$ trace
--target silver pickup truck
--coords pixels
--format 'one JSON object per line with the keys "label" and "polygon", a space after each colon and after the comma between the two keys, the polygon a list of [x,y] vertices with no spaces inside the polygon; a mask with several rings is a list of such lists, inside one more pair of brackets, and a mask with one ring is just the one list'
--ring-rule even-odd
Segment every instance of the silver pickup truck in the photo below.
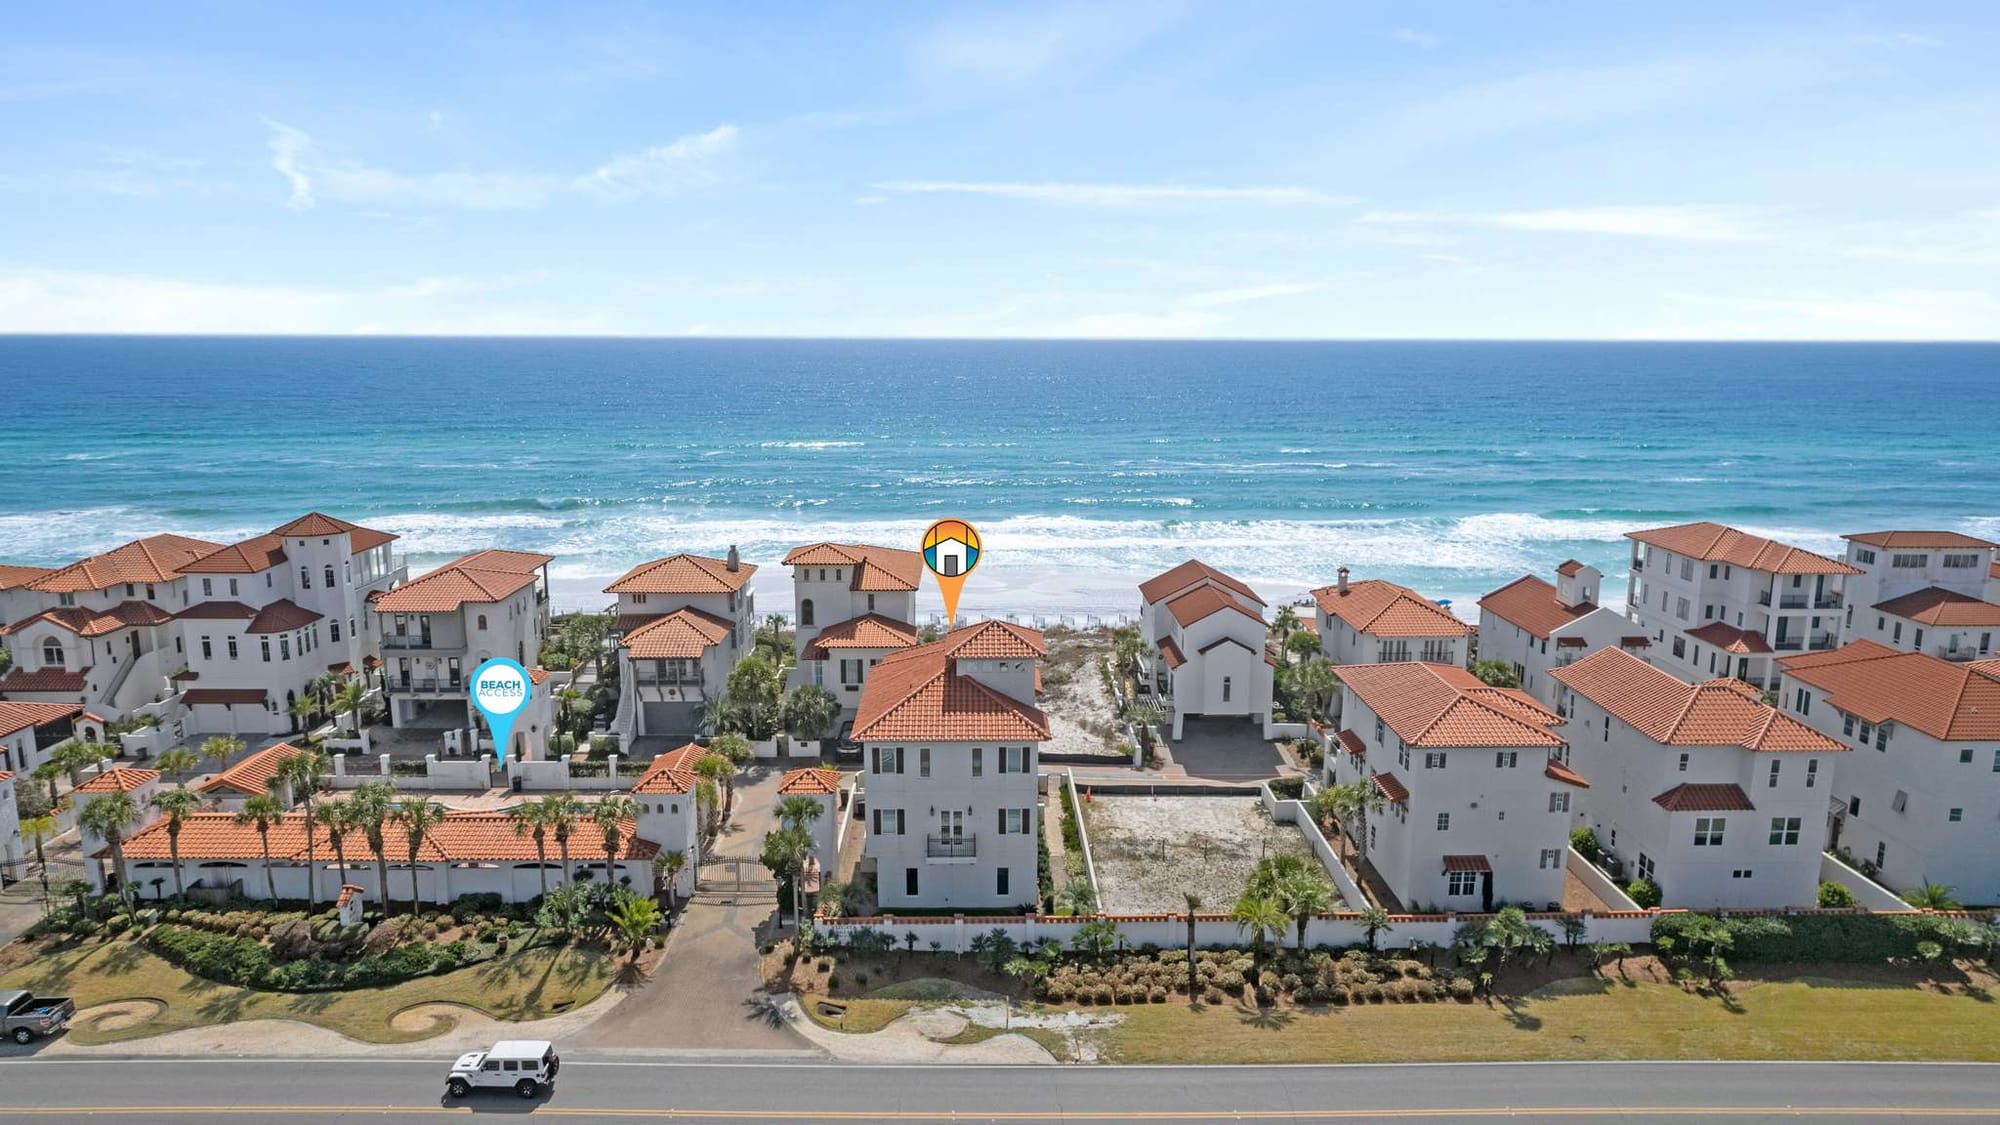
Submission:
{"label": "silver pickup truck", "polygon": [[20,1044],[27,1044],[39,1037],[51,1035],[65,1027],[76,1012],[74,1001],[68,997],[37,997],[24,990],[0,991],[0,1032]]}

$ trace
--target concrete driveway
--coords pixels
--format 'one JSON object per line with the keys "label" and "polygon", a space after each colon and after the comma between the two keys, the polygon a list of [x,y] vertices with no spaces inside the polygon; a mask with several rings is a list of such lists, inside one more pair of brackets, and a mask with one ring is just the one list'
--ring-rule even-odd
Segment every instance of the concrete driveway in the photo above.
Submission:
{"label": "concrete driveway", "polygon": [[1279,776],[1283,759],[1275,745],[1263,739],[1258,725],[1247,718],[1189,716],[1184,720],[1183,739],[1169,744],[1172,758],[1190,777],[1223,782],[1244,783]]}

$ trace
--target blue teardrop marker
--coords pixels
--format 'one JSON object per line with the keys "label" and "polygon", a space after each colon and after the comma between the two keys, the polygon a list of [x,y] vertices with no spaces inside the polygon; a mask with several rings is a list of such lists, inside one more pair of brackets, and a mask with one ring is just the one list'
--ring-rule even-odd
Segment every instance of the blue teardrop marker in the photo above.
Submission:
{"label": "blue teardrop marker", "polygon": [[485,662],[476,669],[470,684],[470,701],[485,717],[494,737],[497,758],[506,760],[511,735],[515,721],[531,702],[532,682],[523,665],[509,659],[495,658]]}

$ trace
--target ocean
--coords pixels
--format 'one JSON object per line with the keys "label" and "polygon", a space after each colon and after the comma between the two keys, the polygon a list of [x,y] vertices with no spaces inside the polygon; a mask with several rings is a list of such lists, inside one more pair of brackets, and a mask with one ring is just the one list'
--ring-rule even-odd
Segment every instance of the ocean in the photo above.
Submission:
{"label": "ocean", "polygon": [[559,608],[601,608],[603,585],[633,563],[679,550],[719,553],[733,544],[757,564],[760,610],[789,609],[788,577],[775,565],[791,545],[826,538],[912,545],[929,521],[955,515],[977,525],[987,549],[962,609],[1027,619],[1136,612],[1135,581],[1193,554],[1254,582],[1273,601],[1333,580],[1336,567],[1406,583],[1470,615],[1480,593],[1573,556],[1605,571],[1607,601],[1621,597],[1629,529],[1707,518],[1830,552],[1844,531],[1933,526],[2000,538],[2000,345],[1398,342],[1075,342],[540,339],[0,337],[0,561],[56,565],[155,531],[231,540],[315,508],[400,534],[413,574],[464,551],[493,546],[549,552]]}

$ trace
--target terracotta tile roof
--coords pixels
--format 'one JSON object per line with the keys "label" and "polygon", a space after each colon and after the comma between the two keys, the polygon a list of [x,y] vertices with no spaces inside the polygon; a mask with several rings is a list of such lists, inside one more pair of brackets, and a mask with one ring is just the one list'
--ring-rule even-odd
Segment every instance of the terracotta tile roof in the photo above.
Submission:
{"label": "terracotta tile roof", "polygon": [[87,670],[72,670],[47,668],[31,671],[16,666],[6,677],[0,679],[0,693],[34,693],[79,692],[85,689],[87,682]]}
{"label": "terracotta tile roof", "polygon": [[[377,613],[434,613],[458,611],[465,603],[499,603],[534,584],[540,566],[553,559],[549,556],[503,551],[481,551],[435,569],[425,575],[370,600]],[[544,560],[530,566],[528,560]]]}
{"label": "terracotta tile roof", "polygon": [[198,602],[179,612],[175,617],[186,620],[248,620],[257,616],[257,609],[239,601],[208,601]]}
{"label": "terracotta tile roof", "polygon": [[1945,548],[1990,549],[2000,545],[1992,542],[1956,532],[1936,530],[1915,530],[1911,531],[1882,531],[1844,535],[1844,539],[1883,548]]}
{"label": "terracotta tile roof", "polygon": [[323,615],[300,606],[287,599],[281,599],[264,607],[246,628],[246,632],[252,634],[267,634],[287,632],[302,628],[322,619]]}
{"label": "terracotta tile roof", "polygon": [[730,572],[725,559],[680,553],[640,564],[605,588],[605,592],[625,594],[667,594],[680,595],[725,594],[740,590],[757,570],[754,564],[740,563],[737,570]]}
{"label": "terracotta tile roof", "polygon": [[48,703],[28,703],[0,701],[0,737],[8,736],[33,727],[38,727],[77,715],[82,711],[81,705]]}
{"label": "terracotta tile roof", "polygon": [[1558,565],[1556,569],[1557,575],[1566,577],[1572,576],[1581,571],[1584,565],[1580,561],[1573,559],[1568,559]]}
{"label": "terracotta tile roof", "polygon": [[706,748],[691,743],[657,756],[632,786],[631,791],[636,794],[686,794],[693,791],[696,778],[693,768],[694,764],[707,753]]}
{"label": "terracotta tile roof", "polygon": [[365,887],[355,884],[343,884],[340,888],[335,904],[336,908],[344,907],[350,903],[356,895],[365,894]]}
{"label": "terracotta tile roof", "polygon": [[1682,556],[1779,574],[1860,574],[1859,569],[1828,557],[1711,522],[1698,522],[1627,533],[1627,537]]}
{"label": "terracotta tile roof", "polygon": [[1652,643],[1652,638],[1642,635],[1622,636],[1620,642],[1621,647],[1630,648],[1648,648]]}
{"label": "terracotta tile roof", "polygon": [[1605,649],[1551,673],[1559,682],[1664,746],[1735,746],[1758,752],[1844,752],[1849,748],[1762,703],[1757,691],[1741,681],[1723,678],[1691,685],[1618,649]]}
{"label": "terracotta tile roof", "polygon": [[1337,618],[1359,633],[1390,637],[1423,637],[1464,636],[1473,629],[1445,609],[1411,589],[1382,580],[1363,580],[1350,583],[1346,595],[1341,594],[1337,586],[1322,587],[1311,592],[1318,607],[1330,616]]}
{"label": "terracotta tile roof", "polygon": [[53,573],[51,569],[47,568],[6,564],[0,564],[0,591],[29,585]]}
{"label": "terracotta tile roof", "polygon": [[1166,608],[1180,625],[1187,626],[1220,612],[1232,610],[1262,625],[1262,617],[1244,606],[1240,600],[1211,585],[1201,585],[1187,592],[1175,596],[1166,602]]}
{"label": "terracotta tile roof", "polygon": [[100,794],[116,792],[130,792],[157,780],[161,774],[158,770],[121,767],[114,767],[84,780],[74,791],[83,794]]}
{"label": "terracotta tile roof", "polygon": [[1486,855],[1446,855],[1442,857],[1442,871],[1447,873],[1452,872],[1491,872],[1491,867]]}
{"label": "terracotta tile roof", "polygon": [[1997,561],[1989,567],[1989,579],[2000,580],[2000,561]]}
{"label": "terracotta tile roof", "polygon": [[1938,587],[1931,587],[1901,597],[1878,603],[1873,608],[1886,614],[1934,626],[1990,627],[2000,625],[2000,605]]}
{"label": "terracotta tile roof", "polygon": [[[427,833],[418,862],[533,862],[538,858],[531,834],[516,832],[514,821],[503,811],[452,811]],[[251,862],[261,861],[263,843],[254,825],[238,823],[233,812],[202,812],[185,817],[179,838],[182,860],[236,859]],[[308,854],[304,813],[290,812],[268,830],[272,859],[282,862],[302,862]],[[165,818],[134,834],[122,847],[128,860],[158,860],[171,858]],[[635,823],[623,821],[621,859],[648,860],[658,853],[658,844],[635,836]],[[579,816],[572,833],[572,852],[583,857],[602,856],[601,844],[577,846],[579,841],[600,841],[601,834],[592,818]],[[392,864],[410,862],[408,835],[392,826],[383,832],[385,858]],[[350,858],[362,863],[374,858],[357,831],[349,831],[346,846]],[[325,828],[313,827],[315,855],[324,862],[331,853]]]}
{"label": "terracotta tile roof", "polygon": [[273,530],[272,534],[302,538],[315,536],[328,537],[344,532],[350,536],[350,551],[356,553],[364,552],[397,539],[396,535],[371,529],[317,512],[312,512]]}
{"label": "terracotta tile roof", "polygon": [[0,770],[0,783],[11,782],[14,777],[13,771]]}
{"label": "terracotta tile roof", "polygon": [[1024,638],[1014,637],[1015,632],[1030,634],[1039,648],[1040,633],[1005,624],[1002,632],[984,637],[964,635],[990,632],[985,627],[1004,624],[989,622],[954,632],[941,641],[897,652],[879,661],[864,684],[851,736],[858,741],[1046,741],[1050,736],[1049,722],[1043,712],[956,671],[954,652],[969,659],[1010,659],[1015,654],[985,655],[1023,643]]}
{"label": "terracotta tile roof", "polygon": [[922,557],[919,552],[870,545],[823,542],[795,548],[785,556],[782,566],[848,566],[854,568],[849,587],[855,591],[873,592],[913,591],[919,588],[923,571]]}
{"label": "terracotta tile roof", "polygon": [[1178,669],[1186,663],[1186,657],[1174,640],[1170,637],[1160,639],[1157,643],[1158,651],[1169,669]]}
{"label": "terracotta tile roof", "polygon": [[1590,783],[1583,776],[1561,763],[1551,759],[1545,764],[1545,776],[1551,779],[1580,788],[1590,788]]}
{"label": "terracotta tile roof", "polygon": [[1337,733],[1336,737],[1346,751],[1354,757],[1366,760],[1366,745],[1363,739],[1354,731],[1350,729],[1343,729]]}
{"label": "terracotta tile roof", "polygon": [[533,574],[555,561],[553,556],[538,553],[499,549],[484,549],[462,557],[451,564],[474,569],[523,574]]}
{"label": "terracotta tile roof", "polygon": [[1550,728],[1562,721],[1537,705],[1527,706],[1521,699],[1492,689],[1462,668],[1418,662],[1343,666],[1336,670],[1341,682],[1409,745],[1423,747],[1559,747],[1565,740]]}
{"label": "terracotta tile roof", "polygon": [[239,574],[258,573],[284,563],[287,559],[281,535],[267,534],[240,541],[198,558],[179,569],[181,574]]}
{"label": "terracotta tile roof", "polygon": [[1652,802],[1671,812],[1715,812],[1754,811],[1755,807],[1741,787],[1733,783],[1684,783],[1654,797]]}
{"label": "terracotta tile roof", "polygon": [[1481,609],[1523,629],[1535,636],[1546,639],[1557,629],[1595,610],[1595,604],[1586,603],[1575,606],[1565,606],[1556,600],[1556,587],[1535,575],[1527,575],[1483,596],[1477,604]]}
{"label": "terracotta tile roof", "polygon": [[1522,689],[1482,686],[1465,688],[1466,693],[1472,697],[1506,711],[1527,722],[1545,726],[1563,726],[1566,720],[1559,714]]}
{"label": "terracotta tile roof", "polygon": [[790,771],[782,776],[777,792],[781,795],[803,794],[808,795],[829,795],[837,793],[842,776],[838,770],[824,767],[807,767]]}
{"label": "terracotta tile roof", "polygon": [[267,690],[258,688],[211,688],[207,689],[190,689],[182,693],[182,702],[184,706],[205,705],[248,705],[263,706],[268,698]]}
{"label": "terracotta tile roof", "polygon": [[128,543],[108,552],[90,557],[54,571],[28,584],[29,588],[52,593],[105,590],[122,583],[163,583],[173,580],[181,567],[195,559],[219,549],[223,545],[177,535],[156,535]]}
{"label": "terracotta tile roof", "polygon": [[725,619],[690,608],[684,608],[652,619],[623,636],[620,644],[634,659],[701,659],[707,649],[727,639],[734,629],[733,624]]}
{"label": "terracotta tile roof", "polygon": [[1196,559],[1190,559],[1140,584],[1141,597],[1147,604],[1157,603],[1173,594],[1181,592],[1204,581],[1213,582],[1246,597],[1260,605],[1267,603],[1247,584]]}
{"label": "terracotta tile roof", "polygon": [[285,758],[298,752],[298,748],[288,743],[282,742],[249,755],[194,787],[200,792],[213,793],[219,790],[228,790],[249,796],[257,796],[271,792],[271,780],[276,776],[280,762]]}
{"label": "terracotta tile roof", "polygon": [[951,630],[936,643],[947,657],[977,660],[994,660],[1041,659],[1047,656],[1046,642],[1041,631],[1008,622],[989,620]]}
{"label": "terracotta tile roof", "polygon": [[918,634],[914,626],[877,614],[866,614],[825,628],[807,645],[803,660],[825,660],[826,650],[854,648],[871,649],[900,649],[916,645]]}
{"label": "terracotta tile roof", "polygon": [[1761,633],[1738,628],[1721,621],[1715,621],[1686,631],[1687,637],[1733,654],[1770,654],[1773,650]]}
{"label": "terracotta tile roof", "polygon": [[1826,704],[1874,723],[1897,722],[1944,741],[2000,740],[2000,660],[1957,664],[1921,653],[1897,651],[1871,641],[1857,641],[1831,652],[1807,654],[1780,661],[1784,674],[1823,691]]}
{"label": "terracotta tile roof", "polygon": [[96,637],[130,627],[147,627],[161,625],[173,620],[172,615],[148,602],[131,600],[106,610],[95,610],[82,607],[61,607],[50,609],[0,629],[0,636],[16,633],[40,621],[45,621],[83,637]]}
{"label": "terracotta tile roof", "polygon": [[1410,797],[1410,793],[1406,786],[1390,772],[1381,772],[1373,775],[1371,779],[1377,790],[1391,803],[1402,804],[1407,803]]}

